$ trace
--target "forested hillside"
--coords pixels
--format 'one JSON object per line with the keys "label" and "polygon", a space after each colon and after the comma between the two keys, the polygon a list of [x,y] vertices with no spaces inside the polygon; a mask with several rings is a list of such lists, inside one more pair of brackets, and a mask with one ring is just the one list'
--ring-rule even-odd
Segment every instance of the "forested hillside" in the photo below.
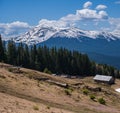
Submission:
{"label": "forested hillside", "polygon": [[90,60],[86,54],[82,54],[77,51],[70,51],[66,49],[62,48],[59,48],[59,49],[55,47],[51,48],[45,47],[47,46],[42,46],[36,47],[36,45],[32,46],[28,46],[21,43],[20,44],[16,44],[12,41],[9,41],[7,45],[2,42],[1,37],[0,35],[0,62],[3,62],[11,64],[17,66],[22,66],[28,68],[35,69],[41,71],[47,72],[48,73],[65,74],[79,76],[88,76],[98,74],[104,74],[113,76],[120,77],[120,75],[119,70],[118,70],[113,67],[109,66],[105,64],[96,64],[95,62],[91,61]]}

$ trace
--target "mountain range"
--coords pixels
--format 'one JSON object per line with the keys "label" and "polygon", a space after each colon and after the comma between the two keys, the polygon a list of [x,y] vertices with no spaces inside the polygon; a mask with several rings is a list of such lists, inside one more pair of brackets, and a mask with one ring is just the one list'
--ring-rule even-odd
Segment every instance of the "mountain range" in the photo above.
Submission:
{"label": "mountain range", "polygon": [[42,45],[46,45],[49,47],[58,47],[56,48],[62,47],[66,48],[70,50],[75,50],[88,54],[89,57],[93,60],[99,63],[102,63],[109,64],[116,67],[120,69],[120,62],[119,64],[120,58],[120,36],[117,32],[117,34],[111,32],[99,31],[90,31],[82,30],[78,28],[72,27],[61,27],[49,24],[44,24],[40,25],[39,25],[33,28],[29,31],[24,34],[21,35],[13,38],[11,39],[17,43],[21,43],[21,42],[29,45],[33,45],[36,44],[37,46]]}

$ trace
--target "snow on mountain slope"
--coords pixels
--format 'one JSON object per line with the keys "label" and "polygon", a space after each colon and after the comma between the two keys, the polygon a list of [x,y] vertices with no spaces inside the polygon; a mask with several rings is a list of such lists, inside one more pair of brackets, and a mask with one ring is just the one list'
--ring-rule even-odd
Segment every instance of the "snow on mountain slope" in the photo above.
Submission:
{"label": "snow on mountain slope", "polygon": [[39,43],[44,41],[48,39],[56,32],[57,32],[57,30],[53,28],[49,27],[50,28],[36,26],[36,27],[32,29],[28,32],[27,32],[24,34],[20,36],[13,38],[14,41],[18,43],[21,42],[25,43],[29,45]]}
{"label": "snow on mountain slope", "polygon": [[42,24],[40,25],[39,25],[22,35],[17,37],[13,38],[13,42],[14,40],[17,44],[18,43],[22,42],[25,43],[29,45],[36,44],[43,42],[49,39],[50,38],[57,38],[55,37],[64,38],[76,38],[80,40],[82,40],[79,38],[84,37],[95,39],[99,38],[104,39],[108,40],[106,41],[116,40],[120,38],[116,36],[115,36],[111,33],[106,32],[90,31],[81,30],[77,28],[71,27],[66,27],[68,28],[63,27],[55,26],[51,24]]}

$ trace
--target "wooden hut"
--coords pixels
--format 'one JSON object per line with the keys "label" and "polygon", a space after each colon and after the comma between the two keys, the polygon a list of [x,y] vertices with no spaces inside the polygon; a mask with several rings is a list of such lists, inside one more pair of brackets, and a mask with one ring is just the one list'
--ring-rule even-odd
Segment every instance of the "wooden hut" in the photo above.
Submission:
{"label": "wooden hut", "polygon": [[115,78],[111,76],[103,75],[97,75],[93,78],[95,82],[99,82],[103,83],[110,84],[110,85],[115,83]]}

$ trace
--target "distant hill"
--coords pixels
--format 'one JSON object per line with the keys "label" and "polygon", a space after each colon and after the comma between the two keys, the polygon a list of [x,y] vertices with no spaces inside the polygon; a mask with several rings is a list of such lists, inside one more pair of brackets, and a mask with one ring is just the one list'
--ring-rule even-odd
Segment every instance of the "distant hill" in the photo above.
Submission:
{"label": "distant hill", "polygon": [[110,56],[102,54],[94,53],[88,53],[90,59],[91,59],[95,61],[103,64],[104,63],[115,66],[116,68],[120,69],[119,66],[120,68],[120,62],[119,64],[120,58],[119,56]]}

